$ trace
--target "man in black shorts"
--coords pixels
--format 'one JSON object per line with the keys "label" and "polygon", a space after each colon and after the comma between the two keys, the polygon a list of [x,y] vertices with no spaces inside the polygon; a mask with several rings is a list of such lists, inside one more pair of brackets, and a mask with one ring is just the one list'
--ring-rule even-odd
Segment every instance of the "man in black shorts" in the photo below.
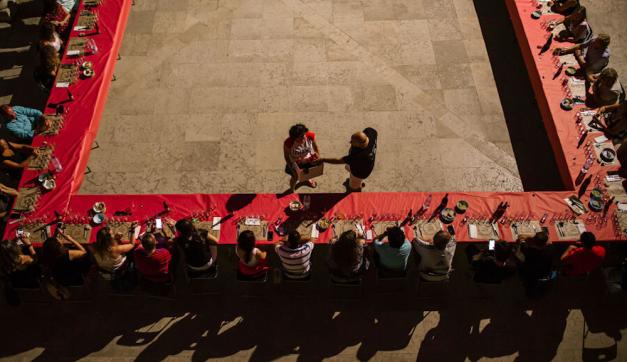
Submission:
{"label": "man in black shorts", "polygon": [[348,155],[338,159],[326,158],[320,158],[317,162],[324,162],[332,164],[347,164],[347,169],[350,173],[350,177],[345,184],[348,192],[359,192],[365,185],[364,181],[371,173],[374,167],[377,149],[377,131],[369,127],[361,131],[356,133],[351,136],[350,147]]}

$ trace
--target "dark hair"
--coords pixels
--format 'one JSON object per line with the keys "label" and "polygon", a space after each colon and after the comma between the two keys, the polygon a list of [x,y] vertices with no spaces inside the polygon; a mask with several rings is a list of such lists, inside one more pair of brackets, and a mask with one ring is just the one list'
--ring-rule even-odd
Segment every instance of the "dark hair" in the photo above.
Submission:
{"label": "dark hair", "polygon": [[114,241],[113,237],[111,235],[111,230],[107,225],[99,230],[96,235],[96,241],[94,244],[94,249],[99,255],[104,255],[110,251],[113,245]]}
{"label": "dark hair", "polygon": [[182,237],[187,238],[188,238],[193,235],[196,231],[196,229],[193,223],[188,219],[181,219],[176,222],[175,226],[176,230],[180,233]]}
{"label": "dark hair", "polygon": [[495,259],[500,262],[504,262],[508,260],[511,255],[513,250],[512,249],[511,245],[506,242],[502,240],[501,240],[496,243],[494,251],[495,253]]}
{"label": "dark hair", "polygon": [[536,244],[538,246],[545,246],[548,241],[548,234],[544,231],[540,231],[536,233],[532,239],[535,245]]}
{"label": "dark hair", "polygon": [[602,45],[606,47],[610,45],[610,35],[609,35],[605,33],[600,33],[597,35],[597,39],[601,42]]}
{"label": "dark hair", "polygon": [[448,244],[451,238],[451,236],[447,231],[441,230],[434,235],[433,240],[433,244],[436,248],[440,250],[444,250]]}
{"label": "dark hair", "polygon": [[403,244],[405,240],[405,234],[401,228],[397,226],[393,226],[395,227],[392,227],[387,230],[387,234],[388,242],[390,246],[391,247],[399,249]]}
{"label": "dark hair", "polygon": [[8,276],[16,270],[19,263],[19,258],[21,254],[20,249],[15,242],[8,240],[2,240],[0,243],[0,276],[4,277]]}
{"label": "dark hair", "polygon": [[342,233],[337,241],[332,246],[332,250],[331,257],[335,264],[341,268],[343,267],[352,266],[358,263],[361,256],[358,252],[359,244],[357,241],[357,235],[354,230],[349,230]]}
{"label": "dark hair", "polygon": [[591,232],[585,231],[587,232],[583,232],[580,236],[580,240],[583,245],[584,248],[591,249],[596,243],[596,239],[595,235]]}
{"label": "dark hair", "polygon": [[579,6],[567,17],[571,19],[573,19],[571,18],[578,15],[582,16],[583,21],[584,20],[587,19],[587,10],[585,6]]}
{"label": "dark hair", "polygon": [[148,252],[152,252],[156,247],[156,239],[153,233],[147,232],[143,235],[141,243],[143,248]]}
{"label": "dark hair", "polygon": [[301,242],[301,237],[300,233],[296,230],[291,230],[288,235],[287,242],[288,246],[293,249],[298,248]]}
{"label": "dark hair", "polygon": [[307,127],[303,124],[298,124],[294,125],[290,128],[289,133],[289,137],[293,139],[295,139],[303,136],[309,131]]}
{"label": "dark hair", "polygon": [[598,80],[602,81],[608,79],[614,79],[614,81],[618,78],[618,74],[617,72],[614,68],[608,67],[604,69],[603,69],[599,75]]}
{"label": "dark hair", "polygon": [[47,45],[42,47],[40,51],[40,55],[41,67],[46,73],[50,73],[55,72],[60,64],[60,60],[58,52],[51,46]]}
{"label": "dark hair", "polygon": [[255,248],[255,242],[256,242],[254,233],[250,230],[246,230],[241,232],[237,240],[237,247],[241,250],[245,252],[245,256],[244,259],[247,264],[251,260],[252,256],[253,249]]}
{"label": "dark hair", "polygon": [[44,265],[51,267],[57,262],[57,259],[61,257],[67,253],[67,250],[63,244],[55,237],[52,237],[45,240],[42,247],[42,261]]}
{"label": "dark hair", "polygon": [[43,40],[50,41],[55,39],[54,35],[55,35],[56,31],[54,25],[48,22],[45,22],[41,25],[40,30],[40,39]]}
{"label": "dark hair", "polygon": [[188,219],[182,219],[176,222],[175,227],[180,234],[175,240],[179,246],[186,250],[192,246],[191,244],[200,244],[205,245],[208,241],[207,235],[203,232],[203,233],[197,229],[192,221]]}

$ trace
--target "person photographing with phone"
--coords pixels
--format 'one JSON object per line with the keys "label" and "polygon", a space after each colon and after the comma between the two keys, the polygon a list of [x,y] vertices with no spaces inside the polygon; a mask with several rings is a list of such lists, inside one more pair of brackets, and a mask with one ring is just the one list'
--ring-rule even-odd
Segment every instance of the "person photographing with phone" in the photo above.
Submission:
{"label": "person photographing with phone", "polygon": [[[289,129],[289,136],[284,142],[283,150],[286,164],[285,168],[285,172],[291,176],[290,183],[290,191],[294,194],[299,178],[299,173],[304,169],[308,169],[314,166],[313,162],[319,159],[320,155],[320,151],[315,138],[315,133],[310,131],[304,124],[296,124]],[[317,187],[317,183],[310,179],[305,182],[309,187],[313,188]]]}

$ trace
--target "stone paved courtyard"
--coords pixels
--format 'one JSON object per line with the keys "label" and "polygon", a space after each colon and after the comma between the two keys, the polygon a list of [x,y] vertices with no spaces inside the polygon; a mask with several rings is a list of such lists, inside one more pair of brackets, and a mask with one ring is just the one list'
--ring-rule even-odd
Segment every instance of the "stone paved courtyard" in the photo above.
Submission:
{"label": "stone paved courtyard", "polygon": [[[522,187],[477,17],[471,0],[440,1],[252,0],[138,0],[132,11],[116,71],[118,79],[112,86],[97,140],[101,147],[92,152],[89,164],[92,171],[81,188],[81,193],[184,193],[281,192],[287,188],[288,176],[283,173],[282,143],[291,124],[302,121],[317,134],[323,157],[344,156],[351,133],[370,125],[380,132],[378,161],[373,176],[368,180],[366,191],[412,191],[427,190],[474,191],[521,191]],[[342,167],[329,166],[316,191],[339,192],[346,173]]]}

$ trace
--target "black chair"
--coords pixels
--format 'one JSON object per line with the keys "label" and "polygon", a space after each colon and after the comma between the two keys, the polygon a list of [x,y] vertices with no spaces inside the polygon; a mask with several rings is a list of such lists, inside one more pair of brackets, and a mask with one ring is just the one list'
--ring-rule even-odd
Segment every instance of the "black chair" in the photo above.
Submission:
{"label": "black chair", "polygon": [[243,275],[237,270],[236,282],[237,288],[236,293],[243,297],[253,298],[258,297],[262,297],[266,293],[267,286],[269,279],[269,272],[265,271],[253,277]]}
{"label": "black chair", "polygon": [[199,274],[195,273],[190,275],[189,270],[187,274],[188,280],[188,284],[191,294],[196,295],[216,295],[221,293],[223,286],[223,281],[219,277],[219,269],[217,264],[212,267],[205,273]]}

